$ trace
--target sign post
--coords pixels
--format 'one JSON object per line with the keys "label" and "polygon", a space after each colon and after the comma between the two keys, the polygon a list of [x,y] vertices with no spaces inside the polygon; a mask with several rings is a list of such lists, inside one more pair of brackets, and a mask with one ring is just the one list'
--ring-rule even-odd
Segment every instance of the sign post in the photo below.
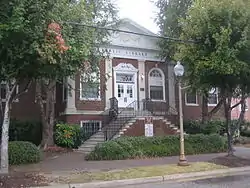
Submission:
{"label": "sign post", "polygon": [[153,123],[153,117],[145,117],[145,136],[148,137],[153,137],[154,136]]}

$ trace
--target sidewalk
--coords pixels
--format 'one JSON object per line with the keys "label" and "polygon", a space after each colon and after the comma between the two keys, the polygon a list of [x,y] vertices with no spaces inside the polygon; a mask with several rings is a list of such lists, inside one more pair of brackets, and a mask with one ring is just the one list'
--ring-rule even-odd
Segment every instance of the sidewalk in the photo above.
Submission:
{"label": "sidewalk", "polygon": [[[85,183],[80,183],[56,184],[46,187],[49,188],[98,188],[102,187],[103,188],[108,188],[125,187],[123,186],[130,187],[141,186],[146,184],[150,184],[152,186],[153,183],[161,183],[165,182],[165,186],[163,187],[168,187],[173,183],[178,184],[182,183],[186,183],[192,181],[205,179],[214,178],[230,177],[233,178],[233,176],[240,176],[249,175],[250,169],[250,167],[242,167],[240,168],[235,168],[223,169],[208,171],[196,172],[188,173],[184,173],[168,175],[149,177],[140,178],[134,179],[128,179],[118,180],[108,181],[104,181]],[[211,187],[210,183],[207,187]],[[38,187],[32,187],[35,188],[40,188]],[[151,186],[146,186],[149,187]]]}
{"label": "sidewalk", "polygon": [[[21,166],[13,169],[19,171],[27,170],[30,171],[51,172],[66,171],[106,171],[116,169],[121,169],[133,167],[144,166],[163,165],[170,164],[174,164],[178,162],[178,156],[150,159],[126,160],[112,161],[84,161],[84,155],[80,153],[74,152],[72,153],[67,153],[56,158],[48,159],[38,164]],[[187,160],[190,162],[205,162],[210,161],[215,158],[225,156],[227,153],[217,153],[213,154],[207,154],[187,156]],[[246,158],[250,159],[250,148],[237,147],[235,154],[239,157]]]}

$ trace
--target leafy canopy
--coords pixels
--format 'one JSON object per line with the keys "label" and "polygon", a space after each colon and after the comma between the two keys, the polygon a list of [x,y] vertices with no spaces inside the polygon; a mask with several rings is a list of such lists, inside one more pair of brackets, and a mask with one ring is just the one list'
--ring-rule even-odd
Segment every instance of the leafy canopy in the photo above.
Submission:
{"label": "leafy canopy", "polygon": [[225,90],[232,92],[238,87],[243,85],[247,86],[250,82],[250,60],[249,56],[250,52],[250,2],[245,0],[195,0],[193,4],[189,9],[186,18],[181,21],[182,32],[181,37],[184,41],[191,39],[199,42],[196,44],[183,44],[179,45],[179,49],[175,57],[185,63],[187,75],[189,78],[191,85],[197,85],[204,88],[218,87]]}
{"label": "leafy canopy", "polygon": [[[181,34],[181,29],[180,18],[185,18],[187,13],[188,8],[192,5],[193,0],[156,0],[155,4],[159,10],[157,17],[156,22],[160,29],[160,34],[163,36],[175,38],[179,38]],[[159,45],[162,50],[161,51],[161,57],[170,59],[174,58],[174,55],[176,51],[177,45],[176,41],[167,40],[163,39],[165,40],[159,40]]]}
{"label": "leafy canopy", "polygon": [[[2,0],[0,3],[0,62],[1,70],[0,72],[1,80],[10,80],[14,79],[21,80],[27,78],[51,78],[55,79],[71,75],[81,68],[83,61],[87,60],[94,54],[99,54],[98,49],[99,45],[107,41],[108,32],[104,30],[99,30],[87,27],[81,27],[69,24],[65,22],[77,22],[89,25],[99,25],[104,26],[116,23],[116,10],[111,0],[92,0],[88,1],[84,0],[73,1],[65,0]],[[54,34],[48,41],[48,26],[52,23],[56,23],[60,25],[61,29],[61,37],[64,41],[65,45],[70,48],[63,53],[59,51]]]}

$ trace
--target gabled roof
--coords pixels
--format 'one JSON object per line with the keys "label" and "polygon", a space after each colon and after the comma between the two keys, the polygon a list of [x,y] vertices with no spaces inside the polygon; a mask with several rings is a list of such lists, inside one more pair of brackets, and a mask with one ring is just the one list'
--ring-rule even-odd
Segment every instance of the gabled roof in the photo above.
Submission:
{"label": "gabled roof", "polygon": [[149,35],[158,36],[158,35],[147,29],[134,21],[128,18],[123,18],[125,19],[121,19],[120,22],[119,26],[118,27],[126,26],[130,26],[134,27],[135,31],[136,29],[138,33],[148,34]]}

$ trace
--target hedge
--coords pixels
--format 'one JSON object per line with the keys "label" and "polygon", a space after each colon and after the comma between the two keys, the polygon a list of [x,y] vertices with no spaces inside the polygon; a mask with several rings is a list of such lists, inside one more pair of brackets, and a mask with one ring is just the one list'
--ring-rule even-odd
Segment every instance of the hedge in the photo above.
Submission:
{"label": "hedge", "polygon": [[9,156],[9,164],[12,165],[18,165],[23,164],[36,163],[40,161],[41,159],[41,153],[37,146],[32,143],[24,141],[11,141],[13,142],[9,142],[9,146],[8,150]]}
{"label": "hedge", "polygon": [[199,120],[192,120],[184,122],[184,131],[188,134],[218,134],[223,135],[225,132],[226,134],[226,126],[225,121],[215,120],[208,121],[204,123]]}
{"label": "hedge", "polygon": [[42,123],[38,121],[22,121],[14,119],[11,119],[10,123],[9,136],[9,140],[12,141],[26,141],[31,142],[38,146],[41,142],[42,138]]}
{"label": "hedge", "polygon": [[[86,160],[116,160],[129,159],[150,157],[154,157],[175,156],[179,154],[179,136],[173,136],[157,137],[123,137],[110,141],[105,142],[101,145],[96,146],[95,150],[90,153],[86,158]],[[185,136],[185,153],[190,155],[195,154],[213,153],[222,152],[226,151],[227,147],[226,139],[216,134],[210,135],[197,134],[199,135],[189,135]]]}

